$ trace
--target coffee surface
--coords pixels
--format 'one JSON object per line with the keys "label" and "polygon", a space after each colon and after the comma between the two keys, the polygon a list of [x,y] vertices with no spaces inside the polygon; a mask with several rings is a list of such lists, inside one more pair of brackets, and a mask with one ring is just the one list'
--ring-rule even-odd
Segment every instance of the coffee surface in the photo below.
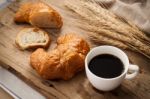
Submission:
{"label": "coffee surface", "polygon": [[124,70],[124,66],[121,60],[115,56],[108,54],[103,54],[96,56],[90,61],[88,66],[89,66],[90,71],[96,75],[103,78],[113,78],[118,76],[121,75]]}

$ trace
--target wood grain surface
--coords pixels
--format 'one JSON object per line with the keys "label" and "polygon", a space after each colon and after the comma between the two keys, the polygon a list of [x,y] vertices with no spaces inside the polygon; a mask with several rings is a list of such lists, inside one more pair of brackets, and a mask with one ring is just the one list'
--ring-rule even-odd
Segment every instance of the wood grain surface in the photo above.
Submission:
{"label": "wood grain surface", "polygon": [[13,97],[0,87],[0,98],[7,99],[13,99]]}
{"label": "wood grain surface", "polygon": [[[150,99],[150,60],[139,54],[134,52],[126,51],[127,55],[129,56],[130,60],[133,64],[135,64],[139,65],[140,69],[140,73],[139,74],[135,79],[131,80],[124,80],[124,82],[116,89],[110,92],[103,92],[99,91],[92,87],[87,78],[85,74],[85,71],[79,73],[74,77],[71,79],[67,81],[59,80],[55,81],[49,80],[43,80],[30,66],[29,62],[29,58],[30,54],[34,51],[22,51],[18,50],[16,46],[14,41],[17,34],[22,28],[27,27],[31,27],[30,25],[26,24],[18,24],[14,23],[13,19],[14,15],[18,8],[20,4],[21,4],[28,1],[37,1],[35,0],[16,0],[16,2],[14,2],[0,12],[0,63],[6,68],[10,71],[14,73],[18,76],[28,84],[37,90],[44,95],[49,99]],[[63,18],[64,24],[61,30],[54,30],[46,29],[49,33],[52,39],[52,42],[48,50],[52,50],[55,46],[57,37],[65,33],[72,33],[70,32],[78,33],[86,39],[91,44],[91,48],[93,46],[88,39],[86,32],[88,32],[89,31],[84,31],[77,28],[76,24],[76,20],[77,16],[72,13],[65,8],[64,4],[64,0],[44,0],[44,3],[45,2],[53,7],[60,13]]]}

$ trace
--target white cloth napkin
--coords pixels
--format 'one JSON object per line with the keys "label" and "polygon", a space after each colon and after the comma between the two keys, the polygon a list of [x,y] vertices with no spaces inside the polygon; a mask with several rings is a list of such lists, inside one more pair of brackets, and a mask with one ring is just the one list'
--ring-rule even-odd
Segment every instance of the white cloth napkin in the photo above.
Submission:
{"label": "white cloth napkin", "polygon": [[150,0],[96,0],[96,1],[104,3],[104,4],[109,6],[108,8],[116,14],[129,20],[136,24],[138,27],[149,34],[150,34]]}

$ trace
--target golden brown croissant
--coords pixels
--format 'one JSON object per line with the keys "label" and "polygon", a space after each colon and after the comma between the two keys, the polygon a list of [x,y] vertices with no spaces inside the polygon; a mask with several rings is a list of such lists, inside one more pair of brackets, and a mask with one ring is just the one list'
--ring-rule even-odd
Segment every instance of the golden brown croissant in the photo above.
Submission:
{"label": "golden brown croissant", "polygon": [[89,46],[85,40],[84,40],[80,37],[74,34],[67,34],[58,38],[57,43],[58,44],[56,48],[48,53],[41,48],[37,49],[36,51],[31,54],[30,61],[32,67],[36,69],[36,70],[43,78],[48,79],[61,79],[68,80],[68,79],[73,77],[76,73],[84,69],[84,60],[86,55],[90,49]]}
{"label": "golden brown croissant", "polygon": [[61,28],[63,24],[62,19],[58,12],[51,7],[41,2],[33,2],[35,3],[30,2],[28,3],[26,3],[22,5],[16,14],[14,20],[16,22],[23,22],[30,23],[31,25],[43,28]]}

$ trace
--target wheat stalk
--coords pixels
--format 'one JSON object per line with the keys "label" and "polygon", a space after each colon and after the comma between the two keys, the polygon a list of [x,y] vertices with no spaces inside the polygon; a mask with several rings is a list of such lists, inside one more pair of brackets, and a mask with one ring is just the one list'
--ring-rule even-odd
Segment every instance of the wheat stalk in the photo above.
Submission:
{"label": "wheat stalk", "polygon": [[[105,23],[108,22],[110,22],[108,25],[114,29],[123,33],[126,33],[126,35],[128,34],[129,30],[125,30],[128,29],[130,29],[130,32],[132,34],[137,34],[134,36],[138,36],[138,37],[150,42],[150,41],[149,37],[148,39],[147,36],[138,29],[135,25],[128,21],[125,22],[125,20],[123,21],[121,20],[122,21],[117,21],[121,19],[120,18],[120,17],[117,16],[109,11],[105,9],[104,9],[95,2],[92,3],[88,2],[84,2],[80,3],[83,4],[85,8],[86,7],[88,9],[89,9],[94,13],[95,11],[95,14],[96,12],[95,17],[100,16],[98,17],[101,22],[101,19],[105,19]],[[118,25],[117,27],[115,26]]]}
{"label": "wheat stalk", "polygon": [[98,35],[92,32],[88,32],[89,36],[90,34],[89,38],[93,40],[91,41],[95,41],[93,42],[100,44],[98,43],[104,44],[108,44],[119,47],[120,48],[125,49],[129,49],[128,46],[121,42],[108,37],[102,36],[103,35]]}
{"label": "wheat stalk", "polygon": [[101,35],[115,39],[123,42],[126,44],[129,44],[134,46],[145,53],[148,53],[146,54],[150,55],[150,47],[143,43],[139,41],[134,38],[126,37],[128,36],[120,35],[119,33],[115,33],[109,30],[103,29],[99,29],[93,26],[86,26],[88,25],[84,26],[85,29],[89,31],[93,32],[93,34],[97,35],[97,37]]}
{"label": "wheat stalk", "polygon": [[[132,36],[136,38],[143,39],[143,41],[147,42],[150,42],[149,38],[146,38],[148,37],[137,28],[135,28],[135,30],[131,27],[135,27],[136,26],[130,23],[131,22],[126,22],[126,23],[123,21],[118,21],[120,18],[106,10],[102,8],[98,5],[94,3],[92,4],[88,2],[84,2],[79,0],[80,1],[80,5],[77,6],[84,6],[80,8],[81,7],[76,7],[73,3],[69,5],[70,4],[66,4],[69,8],[73,10],[77,13],[79,14],[87,20],[90,24],[92,23],[94,25],[99,25],[103,26],[102,25],[108,28],[110,29],[108,30],[114,29],[116,31],[120,31],[118,32],[124,35]],[[129,34],[130,32],[130,35],[127,35]],[[88,11],[91,10],[93,11]],[[150,43],[147,43],[149,44],[150,44]]]}
{"label": "wheat stalk", "polygon": [[[66,2],[66,6],[70,9],[72,10],[82,17],[80,20],[82,22],[78,25],[83,29],[90,31],[89,36],[92,40],[96,42],[108,44],[120,47],[124,49],[128,49],[136,51],[141,53],[149,58],[150,54],[150,39],[142,32],[132,23],[124,19],[117,16],[111,12],[101,7],[100,5],[93,1],[92,2],[88,0],[67,0]],[[103,5],[102,3],[101,5]]]}

